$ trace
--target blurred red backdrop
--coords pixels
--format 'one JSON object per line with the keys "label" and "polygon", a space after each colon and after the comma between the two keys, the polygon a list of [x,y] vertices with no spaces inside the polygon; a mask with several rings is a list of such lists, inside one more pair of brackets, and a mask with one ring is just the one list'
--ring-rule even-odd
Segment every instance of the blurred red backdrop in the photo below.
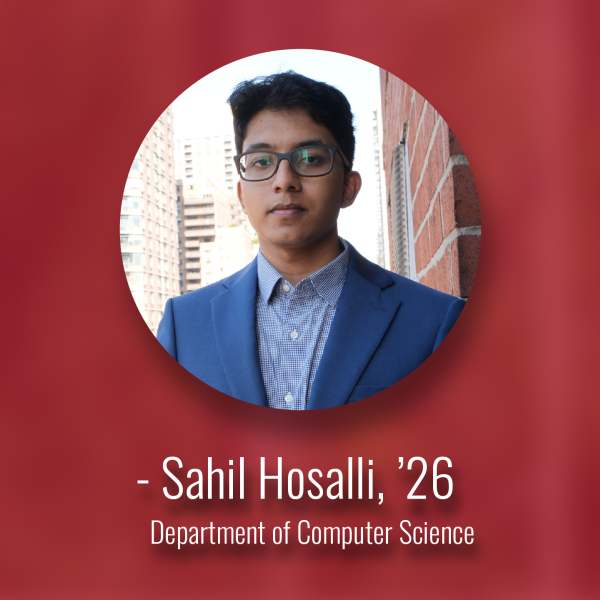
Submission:
{"label": "blurred red backdrop", "polygon": [[[597,275],[599,133],[598,4],[581,0],[526,0],[488,3],[472,0],[403,2],[386,0],[273,4],[90,0],[84,2],[6,2],[0,7],[3,125],[3,358],[2,365],[0,594],[5,598],[107,598],[593,598],[600,592],[597,541],[600,530],[596,509],[598,493]],[[296,414],[257,408],[215,393],[175,364],[153,339],[134,306],[122,269],[117,228],[122,191],[132,157],[151,124],[180,93],[210,71],[247,55],[285,48],[312,48],[350,54],[388,69],[423,94],[451,126],[469,158],[479,191],[483,228],[479,270],[466,311],[439,351],[408,378],[371,400],[342,409]],[[323,546],[201,547],[196,551],[168,551],[150,544],[150,520],[176,525],[280,525],[305,519],[316,525],[394,525],[391,545],[351,548]],[[259,457],[284,458],[284,469],[344,468],[348,456],[375,460],[375,489],[384,493],[384,502],[259,500]],[[229,459],[247,458],[246,501],[168,501],[163,495],[162,460],[168,456],[180,456],[186,468],[205,468],[207,455],[225,469]],[[452,458],[455,490],[452,501],[406,501],[413,479],[397,469],[399,457],[423,456],[431,463],[438,455]],[[408,548],[398,542],[398,521],[474,526],[476,542],[472,547]]]}

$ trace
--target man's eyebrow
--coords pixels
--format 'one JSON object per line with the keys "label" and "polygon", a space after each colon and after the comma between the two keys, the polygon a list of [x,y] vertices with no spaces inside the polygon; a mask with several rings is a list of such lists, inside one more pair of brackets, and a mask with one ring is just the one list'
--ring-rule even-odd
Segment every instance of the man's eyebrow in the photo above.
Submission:
{"label": "man's eyebrow", "polygon": [[319,138],[313,138],[315,139],[310,139],[302,141],[297,144],[296,145],[297,148],[305,147],[306,146],[321,145],[325,145],[323,141]]}
{"label": "man's eyebrow", "polygon": [[245,152],[254,150],[265,149],[271,149],[274,147],[270,144],[265,142],[258,142],[248,146]]}
{"label": "man's eyebrow", "polygon": [[[309,139],[298,142],[295,146],[297,148],[308,146],[321,145],[325,145],[323,141],[319,138],[312,138],[314,139]],[[272,149],[275,147],[269,143],[263,142],[258,142],[250,145],[246,148],[245,152],[256,150],[265,149]]]}

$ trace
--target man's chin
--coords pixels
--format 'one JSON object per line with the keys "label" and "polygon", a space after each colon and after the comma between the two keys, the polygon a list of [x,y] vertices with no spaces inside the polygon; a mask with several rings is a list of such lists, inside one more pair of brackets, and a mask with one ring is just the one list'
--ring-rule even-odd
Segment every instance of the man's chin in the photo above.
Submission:
{"label": "man's chin", "polygon": [[277,248],[288,249],[296,249],[306,247],[311,245],[313,243],[309,240],[300,239],[287,237],[285,238],[276,238],[268,240],[269,245]]}
{"label": "man's chin", "polygon": [[306,249],[328,243],[330,238],[329,235],[314,235],[298,232],[283,232],[265,238],[261,238],[261,244],[264,239],[268,245],[275,248],[286,249]]}
{"label": "man's chin", "polygon": [[308,236],[299,232],[289,232],[278,232],[277,234],[273,234],[264,238],[268,244],[273,247],[285,249],[297,249],[310,246],[318,240],[318,236]]}

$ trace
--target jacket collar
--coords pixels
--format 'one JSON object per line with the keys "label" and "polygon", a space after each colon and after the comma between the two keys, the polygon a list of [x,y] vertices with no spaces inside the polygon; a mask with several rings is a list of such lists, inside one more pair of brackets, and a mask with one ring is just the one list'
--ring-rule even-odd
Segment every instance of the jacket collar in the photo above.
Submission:
{"label": "jacket collar", "polygon": [[[313,290],[318,294],[333,308],[337,305],[346,276],[349,259],[349,246],[346,241],[340,238],[344,250],[331,262],[297,284],[297,291],[302,295],[308,293]],[[263,300],[267,305],[272,299],[274,294],[282,294],[281,289],[276,287],[285,283],[290,285],[269,262],[259,249],[257,257],[258,287]]]}
{"label": "jacket collar", "polygon": [[365,259],[350,245],[350,261],[346,280],[312,388],[307,409],[319,409],[335,407],[345,404],[380,343],[395,315],[401,303],[399,294],[383,293],[385,289],[394,286],[394,281],[385,270]]}
{"label": "jacket collar", "polygon": [[[346,278],[317,373],[314,380],[307,409],[329,408],[343,405],[347,400],[388,328],[401,303],[399,294],[382,293],[387,288],[394,285],[394,281],[384,270],[362,257],[349,243],[350,256]],[[255,321],[255,306],[258,280],[257,273],[257,260],[222,282],[224,291],[211,300],[213,324],[219,355],[234,397],[262,406],[268,406],[258,358]]]}
{"label": "jacket collar", "polygon": [[211,300],[212,319],[218,350],[227,379],[234,397],[261,406],[268,406],[258,358],[255,322],[255,307],[257,288],[257,275],[256,258],[247,267],[221,282],[225,290]]}

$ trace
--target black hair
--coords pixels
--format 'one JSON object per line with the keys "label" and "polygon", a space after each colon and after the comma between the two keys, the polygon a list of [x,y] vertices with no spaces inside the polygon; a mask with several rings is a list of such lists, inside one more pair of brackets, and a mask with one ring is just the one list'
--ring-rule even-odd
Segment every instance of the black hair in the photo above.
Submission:
{"label": "black hair", "polygon": [[248,123],[255,115],[265,109],[274,111],[296,109],[304,109],[314,121],[325,126],[333,136],[348,161],[352,166],[355,152],[355,141],[353,119],[350,105],[345,95],[335,87],[323,82],[319,82],[292,71],[288,71],[241,82],[237,85],[228,99],[232,111],[236,148],[238,153],[242,152],[243,142],[246,136]]}

